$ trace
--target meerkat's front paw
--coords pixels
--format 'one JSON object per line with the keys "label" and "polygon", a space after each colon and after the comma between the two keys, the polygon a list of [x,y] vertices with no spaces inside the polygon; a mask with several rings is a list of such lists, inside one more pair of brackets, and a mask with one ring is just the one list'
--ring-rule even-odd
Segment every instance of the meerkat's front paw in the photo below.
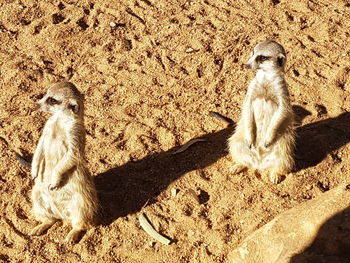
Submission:
{"label": "meerkat's front paw", "polygon": [[270,147],[273,143],[274,137],[273,135],[269,134],[267,134],[263,143],[263,146],[266,148]]}
{"label": "meerkat's front paw", "polygon": [[52,191],[55,190],[59,189],[59,186],[60,182],[51,182],[48,187],[48,189]]}
{"label": "meerkat's front paw", "polygon": [[263,144],[263,145],[266,149],[270,147],[273,143],[270,141],[268,141]]}
{"label": "meerkat's front paw", "polygon": [[253,146],[253,138],[248,136],[245,138],[248,148],[251,149]]}
{"label": "meerkat's front paw", "polygon": [[38,176],[38,169],[34,167],[32,167],[31,172],[32,181],[33,180],[35,180]]}
{"label": "meerkat's front paw", "polygon": [[60,181],[58,176],[52,176],[52,179],[48,187],[50,191],[51,190],[56,190],[60,187],[61,181]]}
{"label": "meerkat's front paw", "polygon": [[56,185],[51,185],[51,183],[48,187],[48,189],[52,191],[55,190],[59,189],[60,188]]}
{"label": "meerkat's front paw", "polygon": [[241,164],[237,164],[233,165],[230,169],[230,173],[235,174],[237,174],[241,172],[247,168],[247,167]]}

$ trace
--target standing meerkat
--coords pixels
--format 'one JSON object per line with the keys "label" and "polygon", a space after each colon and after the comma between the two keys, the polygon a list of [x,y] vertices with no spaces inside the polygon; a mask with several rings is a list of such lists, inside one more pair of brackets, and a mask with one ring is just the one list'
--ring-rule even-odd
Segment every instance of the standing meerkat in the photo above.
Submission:
{"label": "standing meerkat", "polygon": [[95,223],[98,206],[98,202],[95,188],[92,177],[86,167],[84,156],[85,142],[85,134],[83,113],[84,111],[83,96],[73,84],[69,82],[61,82],[48,89],[46,95],[37,103],[41,110],[52,114],[45,125],[33,157],[31,171],[32,177],[35,181],[32,191],[33,213],[35,217],[40,223],[31,231],[30,235],[40,235],[54,224],[58,220],[68,221],[71,225],[72,229],[68,234],[65,241],[69,243],[76,243],[79,238],[80,232],[87,229]]}
{"label": "standing meerkat", "polygon": [[228,140],[229,151],[235,163],[231,170],[234,173],[238,173],[247,168],[263,173],[268,172],[271,183],[279,183],[283,178],[284,174],[290,172],[294,165],[294,160],[293,156],[294,152],[295,135],[294,128],[294,117],[284,76],[284,68],[286,61],[286,54],[284,48],[279,44],[272,40],[267,40],[256,45],[246,65],[247,67],[256,71],[256,77],[250,82],[242,109],[241,118],[237,126],[234,134]]}

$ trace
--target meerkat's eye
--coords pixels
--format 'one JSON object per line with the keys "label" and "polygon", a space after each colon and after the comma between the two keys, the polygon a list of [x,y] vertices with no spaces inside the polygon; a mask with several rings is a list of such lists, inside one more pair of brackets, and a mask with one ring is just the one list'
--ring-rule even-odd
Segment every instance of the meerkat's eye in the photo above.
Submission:
{"label": "meerkat's eye", "polygon": [[60,101],[59,101],[52,97],[48,97],[50,98],[47,98],[46,102],[50,105],[53,105],[60,104]]}
{"label": "meerkat's eye", "polygon": [[270,57],[265,56],[261,55],[260,55],[256,57],[256,62],[260,62],[258,63],[265,61],[269,59]]}

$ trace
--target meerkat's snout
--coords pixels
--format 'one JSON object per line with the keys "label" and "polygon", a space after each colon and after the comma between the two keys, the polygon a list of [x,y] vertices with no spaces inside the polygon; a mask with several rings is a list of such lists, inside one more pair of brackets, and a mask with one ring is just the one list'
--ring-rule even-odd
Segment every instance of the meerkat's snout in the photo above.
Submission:
{"label": "meerkat's snout", "polygon": [[242,64],[242,68],[245,69],[249,69],[253,68],[251,66],[251,60],[254,54],[254,52],[252,51],[249,56],[249,60],[247,62]]}
{"label": "meerkat's snout", "polygon": [[247,69],[251,69],[251,65],[247,63],[244,63],[242,66],[242,68]]}

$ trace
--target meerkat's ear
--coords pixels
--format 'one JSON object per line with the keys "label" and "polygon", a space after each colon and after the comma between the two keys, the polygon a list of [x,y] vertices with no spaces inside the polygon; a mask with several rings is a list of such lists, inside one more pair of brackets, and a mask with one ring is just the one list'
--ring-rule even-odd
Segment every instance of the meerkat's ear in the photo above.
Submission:
{"label": "meerkat's ear", "polygon": [[74,100],[70,100],[68,105],[68,109],[72,111],[74,114],[78,114],[80,110],[80,107],[78,103],[76,103],[78,102]]}
{"label": "meerkat's ear", "polygon": [[285,55],[281,54],[278,54],[277,58],[277,62],[278,66],[282,67],[282,65],[283,67],[286,61],[286,59]]}

